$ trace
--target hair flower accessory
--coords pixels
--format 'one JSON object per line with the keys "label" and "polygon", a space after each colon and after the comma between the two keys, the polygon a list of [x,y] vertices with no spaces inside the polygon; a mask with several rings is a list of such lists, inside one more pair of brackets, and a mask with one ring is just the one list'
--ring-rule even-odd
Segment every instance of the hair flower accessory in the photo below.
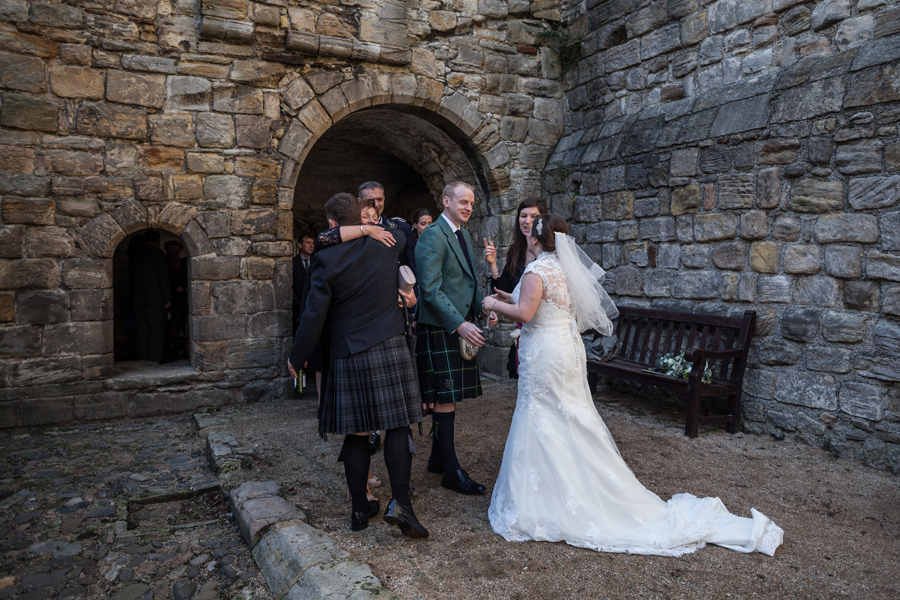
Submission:
{"label": "hair flower accessory", "polygon": [[536,224],[535,227],[537,234],[540,235],[542,234],[543,222],[542,220],[538,219]]}

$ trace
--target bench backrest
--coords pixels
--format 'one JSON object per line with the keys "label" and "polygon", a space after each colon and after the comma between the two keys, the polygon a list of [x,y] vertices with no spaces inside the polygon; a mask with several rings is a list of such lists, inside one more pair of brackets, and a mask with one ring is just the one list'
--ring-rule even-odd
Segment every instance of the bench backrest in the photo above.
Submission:
{"label": "bench backrest", "polygon": [[618,358],[654,366],[665,353],[676,356],[686,349],[695,348],[717,351],[744,349],[743,356],[739,358],[710,361],[709,365],[715,378],[733,380],[742,377],[755,318],[755,311],[747,311],[739,318],[627,307],[618,307],[619,311],[615,332],[618,337]]}

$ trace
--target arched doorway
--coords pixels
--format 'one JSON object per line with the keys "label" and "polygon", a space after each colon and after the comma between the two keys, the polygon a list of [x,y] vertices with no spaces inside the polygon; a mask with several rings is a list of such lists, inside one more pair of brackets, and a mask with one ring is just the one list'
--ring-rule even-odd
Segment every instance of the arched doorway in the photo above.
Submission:
{"label": "arched doorway", "polygon": [[[167,364],[181,363],[188,364],[189,353],[188,312],[188,255],[185,244],[181,237],[165,230],[155,229],[142,229],[126,236],[118,245],[113,256],[114,358],[115,362],[145,360]],[[147,297],[158,298],[171,298],[170,305],[159,323],[148,322],[142,312]],[[157,278],[163,273],[149,272],[146,266],[154,261],[141,260],[143,256],[154,251],[165,264],[165,283]],[[153,360],[146,347],[148,332],[151,340],[162,338],[159,360]],[[133,280],[142,273],[147,277],[141,281]],[[168,285],[168,293],[161,291],[162,285]],[[148,246],[148,238],[154,241]]]}
{"label": "arched doorway", "polygon": [[343,118],[331,127],[313,144],[300,169],[295,189],[293,209],[295,236],[317,232],[327,227],[323,205],[334,193],[347,192],[356,195],[358,186],[367,181],[379,181],[385,188],[385,215],[409,220],[416,209],[425,208],[440,212],[440,192],[446,183],[457,179],[467,181],[476,188],[477,202],[484,203],[488,194],[480,164],[474,158],[474,152],[452,137],[450,131],[433,113],[402,106],[385,105],[357,111]]}

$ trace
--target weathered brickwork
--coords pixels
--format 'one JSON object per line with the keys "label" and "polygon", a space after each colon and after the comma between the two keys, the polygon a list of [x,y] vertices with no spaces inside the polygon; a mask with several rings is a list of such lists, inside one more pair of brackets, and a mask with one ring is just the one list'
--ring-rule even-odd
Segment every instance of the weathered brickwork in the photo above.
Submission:
{"label": "weathered brickwork", "polygon": [[[320,209],[325,198],[306,199],[296,185],[305,159],[322,136],[366,126],[381,148],[415,168],[435,197],[447,180],[464,179],[477,188],[480,208],[472,228],[507,241],[512,211],[522,194],[540,192],[542,169],[563,132],[560,66],[555,52],[540,44],[538,33],[561,23],[558,1],[432,0],[249,1],[243,0],[67,0],[62,2],[0,1],[0,427],[158,414],[238,401],[287,397],[290,387],[284,366],[290,343],[291,259],[298,210]],[[113,255],[129,234],[153,227],[180,236],[190,257],[191,367],[161,367],[147,371],[113,361]]]}
{"label": "weathered brickwork", "polygon": [[551,157],[544,181],[554,212],[564,215],[590,255],[608,271],[607,288],[621,304],[734,315],[752,307],[759,317],[750,366],[745,379],[745,427],[752,431],[783,431],[841,455],[861,459],[874,467],[900,470],[900,377],[896,351],[900,346],[900,182],[898,158],[900,151],[900,5],[889,0],[717,0],[622,0],[578,5],[564,15],[570,30],[584,34],[584,58],[565,76],[566,132]]}

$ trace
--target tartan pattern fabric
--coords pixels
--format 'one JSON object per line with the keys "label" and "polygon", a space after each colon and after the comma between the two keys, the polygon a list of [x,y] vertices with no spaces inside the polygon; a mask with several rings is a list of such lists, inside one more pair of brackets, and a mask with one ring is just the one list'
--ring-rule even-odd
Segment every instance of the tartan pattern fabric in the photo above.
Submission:
{"label": "tartan pattern fabric", "polygon": [[417,358],[420,387],[424,403],[443,403],[458,402],[465,398],[473,398],[482,394],[479,369],[476,360],[464,361],[459,354],[458,334],[448,332],[443,328],[419,322],[417,326]]}
{"label": "tartan pattern fabric", "polygon": [[396,335],[362,352],[332,361],[326,385],[323,407],[319,425],[320,433],[344,435],[400,427],[422,421],[422,404],[415,365],[413,361],[404,335]]}

